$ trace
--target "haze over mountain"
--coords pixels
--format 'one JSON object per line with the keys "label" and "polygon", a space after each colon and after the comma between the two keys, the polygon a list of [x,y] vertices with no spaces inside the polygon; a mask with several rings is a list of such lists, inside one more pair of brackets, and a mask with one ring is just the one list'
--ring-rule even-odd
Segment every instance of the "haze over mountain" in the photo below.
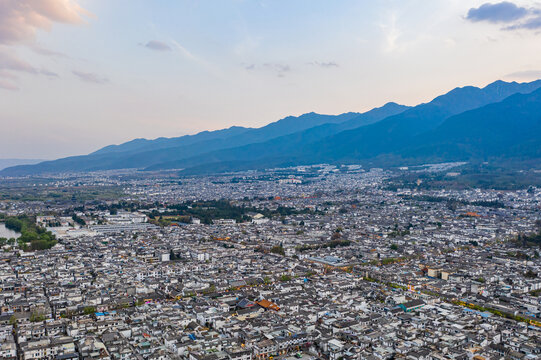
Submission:
{"label": "haze over mountain", "polygon": [[133,168],[149,170],[184,169],[185,173],[203,173],[319,163],[366,163],[380,165],[393,165],[412,164],[435,160],[448,161],[488,158],[540,157],[539,140],[541,133],[539,125],[541,100],[541,80],[523,83],[497,81],[483,88],[469,86],[455,89],[428,102],[411,108],[391,103],[364,113],[348,113],[337,115],[304,114],[298,117],[288,117],[260,128],[233,127],[216,131],[207,131],[194,135],[175,138],[159,138],[154,140],[138,139],[123,144],[108,146],[88,155],[66,158],[33,165],[11,167],[0,172],[0,176],[24,175],[48,172],[65,172]]}

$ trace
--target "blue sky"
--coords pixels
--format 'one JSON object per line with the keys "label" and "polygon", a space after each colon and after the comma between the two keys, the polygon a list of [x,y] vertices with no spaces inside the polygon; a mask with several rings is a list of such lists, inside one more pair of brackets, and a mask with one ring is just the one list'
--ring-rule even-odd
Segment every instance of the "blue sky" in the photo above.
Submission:
{"label": "blue sky", "polygon": [[257,127],[287,116],[313,111],[333,114],[350,111],[364,111],[391,101],[412,105],[426,101],[457,86],[472,85],[483,86],[497,79],[527,81],[541,78],[541,5],[531,1],[495,2],[462,0],[286,1],[214,0],[4,0],[0,9],[0,158],[48,158],[87,153],[103,146],[140,137],[176,136],[235,125]]}

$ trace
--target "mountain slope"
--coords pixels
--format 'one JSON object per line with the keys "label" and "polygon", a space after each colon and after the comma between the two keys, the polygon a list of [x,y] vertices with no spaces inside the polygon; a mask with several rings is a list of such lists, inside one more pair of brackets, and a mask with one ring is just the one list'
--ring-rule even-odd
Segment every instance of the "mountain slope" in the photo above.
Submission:
{"label": "mountain slope", "polygon": [[474,87],[457,88],[444,95],[437,97],[429,103],[422,104],[370,125],[340,132],[329,130],[329,135],[321,138],[307,136],[295,139],[296,142],[284,142],[277,139],[258,146],[249,146],[218,153],[213,152],[185,160],[172,163],[154,165],[149,169],[172,168],[185,168],[196,167],[202,169],[211,169],[204,164],[212,164],[216,167],[222,162],[228,162],[232,170],[245,169],[243,161],[250,162],[258,159],[257,167],[262,168],[282,165],[278,159],[285,158],[287,163],[308,164],[327,162],[356,162],[375,158],[395,152],[409,145],[414,137],[434,129],[451,116],[501,100],[515,93],[528,93],[541,87],[541,81],[519,84],[515,82],[509,83],[497,81],[481,89]]}
{"label": "mountain slope", "polygon": [[110,145],[100,149],[88,155],[101,155],[113,153],[139,153],[139,152],[155,150],[164,148],[191,145],[202,141],[206,141],[218,139],[223,139],[241,134],[249,130],[249,128],[234,126],[229,128],[213,131],[205,131],[192,135],[188,135],[172,138],[167,138],[163,137],[152,140],[140,138],[132,140],[119,145]]}
{"label": "mountain slope", "polygon": [[306,130],[283,136],[262,142],[257,142],[242,146],[206,152],[200,155],[187,158],[181,158],[160,163],[156,163],[146,169],[149,170],[155,170],[183,168],[210,162],[229,161],[249,161],[276,156],[280,157],[286,154],[295,152],[300,143],[311,143],[349,128],[362,126],[375,123],[389,116],[398,114],[408,109],[409,107],[392,103],[388,103],[383,106],[359,115],[347,121],[340,123],[329,123],[313,127]]}
{"label": "mountain slope", "polygon": [[516,93],[529,93],[541,87],[541,81],[519,84],[515,82],[509,83],[498,81],[481,89],[474,87],[457,88],[444,95],[437,97],[429,103],[417,106],[398,115],[390,117],[372,125],[342,132],[306,146],[302,150],[301,158],[307,158],[311,157],[321,161],[352,160],[367,159],[399,149],[407,144],[410,138],[436,128],[447,118],[460,113],[500,101]]}
{"label": "mountain slope", "polygon": [[541,88],[529,94],[515,94],[501,102],[492,104],[451,117],[434,130],[410,140],[412,144],[396,153],[406,159],[412,159],[428,161],[451,161],[476,159],[482,161],[497,158],[541,158]]}
{"label": "mountain slope", "polygon": [[272,138],[289,134],[307,129],[311,127],[327,123],[338,123],[358,117],[359,113],[350,112],[338,115],[325,115],[312,112],[297,117],[293,116],[289,116],[260,128],[247,128],[234,126],[226,129],[211,131],[205,131],[192,135],[188,135],[172,138],[165,138],[163,137],[152,140],[144,139],[135,139],[119,145],[113,145],[107,146],[88,155],[100,155],[112,153],[140,153],[168,148],[184,147],[203,142],[208,143],[214,140],[227,140],[231,143],[240,145],[246,143],[263,141]]}

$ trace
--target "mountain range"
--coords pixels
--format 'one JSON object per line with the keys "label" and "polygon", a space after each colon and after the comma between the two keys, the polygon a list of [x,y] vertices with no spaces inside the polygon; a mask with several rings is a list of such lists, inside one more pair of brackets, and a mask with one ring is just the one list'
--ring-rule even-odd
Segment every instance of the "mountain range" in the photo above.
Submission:
{"label": "mountain range", "polygon": [[232,127],[216,131],[205,131],[197,134],[173,138],[137,139],[118,145],[111,145],[87,155],[71,157],[29,165],[14,166],[0,171],[0,176],[19,176],[45,173],[74,172],[119,169],[165,170],[180,169],[186,174],[208,173],[321,163],[358,163],[379,166],[397,166],[439,161],[478,161],[520,159],[541,159],[541,80],[528,83],[496,81],[483,88],[469,86],[454,89],[425,103],[410,107],[391,102],[364,113],[351,112],[338,115],[305,114],[298,117],[290,116],[259,128]]}

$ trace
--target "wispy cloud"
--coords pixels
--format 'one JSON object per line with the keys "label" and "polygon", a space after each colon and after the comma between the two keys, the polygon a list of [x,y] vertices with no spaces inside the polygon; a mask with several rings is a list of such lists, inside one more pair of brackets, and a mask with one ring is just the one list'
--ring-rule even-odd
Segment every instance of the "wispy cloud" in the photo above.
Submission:
{"label": "wispy cloud", "polygon": [[[280,78],[284,77],[289,73],[293,72],[293,67],[289,64],[277,62],[268,62],[259,64],[253,63],[245,63],[241,64],[244,69],[248,71],[257,71],[271,73]],[[299,68],[303,66],[319,67],[324,69],[337,68],[341,65],[333,61],[312,61],[301,64],[299,64]]]}
{"label": "wispy cloud", "polygon": [[37,45],[33,45],[32,47],[31,45],[31,50],[37,54],[49,57],[66,58],[70,58],[66,54],[48,49],[42,47]]}
{"label": "wispy cloud", "polygon": [[199,56],[193,53],[177,41],[173,39],[169,40],[173,45],[173,49],[178,51],[184,59],[188,60],[204,69],[209,73],[218,78],[223,78],[223,75],[219,68],[217,68],[214,64]]}
{"label": "wispy cloud", "polygon": [[380,25],[383,32],[385,41],[384,48],[385,52],[394,52],[400,48],[398,41],[402,33],[398,28],[397,23],[397,18],[396,14],[392,14],[389,19],[389,23]]}
{"label": "wispy cloud", "polygon": [[276,72],[280,74],[281,73],[291,72],[291,68],[288,64],[274,63],[265,63],[264,62],[263,67]]}
{"label": "wispy cloud", "polygon": [[144,46],[145,47],[148,49],[156,51],[170,51],[173,49],[166,43],[161,41],[155,40],[150,40],[152,41],[148,41]]}
{"label": "wispy cloud", "polygon": [[292,70],[291,66],[283,63],[268,62],[259,65],[254,63],[250,64],[243,64],[244,69],[250,71],[258,71],[256,70],[266,71],[272,73],[278,77],[283,77]]}
{"label": "wispy cloud", "polygon": [[14,91],[15,90],[19,90],[17,83],[13,80],[17,80],[17,76],[13,74],[13,73],[0,68],[0,88],[2,89]]}
{"label": "wispy cloud", "polygon": [[101,84],[106,84],[110,82],[108,78],[102,76],[94,73],[84,72],[76,70],[72,71],[72,73],[79,79],[84,82],[90,83]]}
{"label": "wispy cloud", "polygon": [[39,71],[27,62],[19,58],[15,55],[13,53],[2,50],[0,50],[0,70],[8,71],[23,72],[31,74],[38,74]]}
{"label": "wispy cloud", "polygon": [[14,82],[0,78],[0,88],[7,90],[14,91],[19,90],[19,87]]}
{"label": "wispy cloud", "polygon": [[0,88],[11,90],[18,89],[17,81],[19,77],[19,74],[42,75],[51,78],[56,78],[60,76],[56,73],[45,68],[37,69],[29,63],[21,59],[15,54],[4,49],[0,49],[0,79],[3,79]]}
{"label": "wispy cloud", "polygon": [[20,90],[17,81],[20,73],[33,74],[38,74],[38,70],[36,69],[28,63],[11,53],[4,51],[0,48],[0,88],[6,90]]}
{"label": "wispy cloud", "polygon": [[178,42],[174,40],[172,41],[176,49],[180,51],[185,58],[192,60],[199,63],[203,63],[201,62],[203,61],[194,55],[187,49]]}
{"label": "wispy cloud", "polygon": [[339,64],[333,61],[324,62],[316,61],[312,61],[314,62],[309,62],[308,65],[316,66],[324,68],[336,68],[340,66]]}
{"label": "wispy cloud", "polygon": [[519,71],[508,74],[504,76],[505,78],[514,79],[541,79],[541,70],[522,70],[524,71]]}
{"label": "wispy cloud", "polygon": [[59,76],[58,74],[49,70],[43,69],[41,71],[40,69],[40,74],[44,75],[51,78],[58,78]]}
{"label": "wispy cloud", "polygon": [[538,16],[528,19],[523,22],[508,26],[508,27],[504,28],[504,30],[516,30],[520,29],[533,30],[540,30],[541,28],[541,15],[538,15]]}

